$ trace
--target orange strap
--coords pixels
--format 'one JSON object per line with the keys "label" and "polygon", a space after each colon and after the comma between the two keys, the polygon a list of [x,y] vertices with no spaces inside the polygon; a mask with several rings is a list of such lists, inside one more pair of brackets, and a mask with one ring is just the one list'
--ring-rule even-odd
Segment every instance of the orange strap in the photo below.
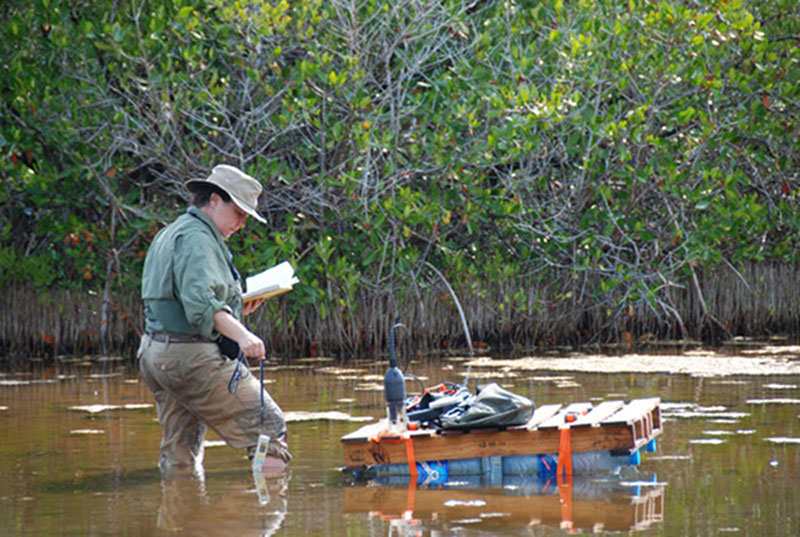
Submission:
{"label": "orange strap", "polygon": [[[413,444],[413,440],[407,431],[400,434],[394,432],[390,433],[388,431],[384,430],[369,438],[369,442],[382,443],[380,442],[395,443],[404,442],[408,467],[409,467],[409,474],[413,482],[416,483],[418,475],[416,464],[415,453]],[[391,433],[391,437],[387,435]]]}
{"label": "orange strap", "polygon": [[406,509],[404,513],[403,518],[408,520],[412,519],[415,506],[415,495],[417,487],[416,479],[409,479],[407,494],[407,500]]}
{"label": "orange strap", "polygon": [[559,483],[563,482],[563,475],[572,476],[573,474],[571,447],[571,430],[569,426],[560,428],[559,449],[557,471],[557,476],[559,480]]}
{"label": "orange strap", "polygon": [[413,440],[409,434],[405,433],[403,436],[405,442],[406,452],[407,461],[409,469],[410,481],[416,483],[418,475],[416,465],[415,455],[413,443]]}
{"label": "orange strap", "polygon": [[571,429],[569,425],[560,427],[559,448],[557,472],[557,476],[561,509],[561,529],[567,529],[571,534],[575,532],[572,516],[572,484],[573,474],[571,444]]}
{"label": "orange strap", "polygon": [[572,476],[568,475],[566,478],[566,482],[560,483],[558,488],[561,511],[561,529],[569,530],[570,535],[576,532],[575,531],[573,520],[573,509],[572,480]]}

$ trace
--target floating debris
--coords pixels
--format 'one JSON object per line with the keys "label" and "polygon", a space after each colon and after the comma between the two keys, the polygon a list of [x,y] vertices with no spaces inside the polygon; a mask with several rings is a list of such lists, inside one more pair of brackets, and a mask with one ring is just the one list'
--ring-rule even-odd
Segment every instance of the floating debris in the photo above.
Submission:
{"label": "floating debris", "polygon": [[776,398],[774,399],[749,399],[745,401],[748,404],[800,404],[800,399],[792,398]]}
{"label": "floating debris", "polygon": [[509,378],[516,378],[519,376],[517,373],[506,371],[470,371],[462,373],[461,376],[466,378],[475,379],[486,379]]}
{"label": "floating debris", "polygon": [[576,377],[572,376],[530,376],[532,377],[527,377],[523,380],[538,382],[551,382],[555,383],[562,382],[574,381]]}
{"label": "floating debris", "polygon": [[69,410],[82,411],[92,414],[99,413],[104,411],[121,409],[126,410],[137,410],[141,409],[152,408],[154,404],[144,403],[134,403],[136,404],[113,405],[96,404],[94,405],[80,405],[67,407]]}
{"label": "floating debris", "polygon": [[354,378],[359,378],[363,381],[366,382],[382,382],[384,379],[384,375],[370,374],[369,374],[358,377],[358,376]]}
{"label": "floating debris", "polygon": [[124,361],[124,358],[120,356],[101,356],[96,358],[96,361],[101,362],[119,362]]}
{"label": "floating debris", "polygon": [[555,383],[555,387],[558,388],[580,388],[582,385],[579,383],[572,381],[564,381],[566,382],[561,382]]}
{"label": "floating debris", "polygon": [[287,423],[293,422],[312,421],[354,421],[358,422],[365,421],[371,421],[375,418],[368,416],[355,417],[343,412],[337,411],[312,412],[302,411],[290,411],[283,414]]}
{"label": "floating debris", "polygon": [[465,506],[472,507],[482,507],[487,505],[486,501],[477,499],[475,500],[448,500],[443,503],[447,507]]}
{"label": "floating debris", "polygon": [[761,356],[765,355],[769,356],[788,355],[800,356],[800,346],[784,345],[786,346],[766,346],[756,349],[744,349],[739,352],[745,355],[752,355]]}
{"label": "floating debris", "polygon": [[778,390],[784,390],[797,389],[799,385],[793,384],[784,384],[773,383],[769,384],[765,384],[763,387],[767,389]]}
{"label": "floating debris", "polygon": [[116,373],[100,374],[91,374],[87,377],[90,379],[105,379],[118,377],[122,376],[121,373],[117,372]]}
{"label": "floating debris", "polygon": [[464,518],[466,519],[461,519],[453,520],[453,523],[460,524],[474,524],[482,522],[482,519],[478,518]]}
{"label": "floating debris", "polygon": [[316,371],[318,373],[329,374],[338,376],[350,374],[354,374],[361,375],[366,373],[365,369],[357,368],[350,368],[328,367],[317,368]]}
{"label": "floating debris", "polygon": [[600,371],[607,373],[651,373],[684,374],[699,377],[723,377],[739,375],[755,376],[800,374],[800,361],[794,360],[787,356],[767,356],[753,357],[718,354],[709,352],[693,353],[689,352],[679,355],[646,355],[632,354],[617,356],[590,355],[574,353],[567,359],[542,356],[532,356],[516,359],[493,359],[486,357],[475,358],[466,364],[472,367],[501,368],[530,371],[564,371],[594,373]]}
{"label": "floating debris", "polygon": [[[311,365],[299,365],[287,365],[265,366],[264,369],[265,372],[273,372],[290,370],[306,370],[311,369]],[[260,365],[256,365],[258,366],[250,367],[251,371],[256,371],[260,370]]]}
{"label": "floating debris", "polygon": [[702,438],[700,439],[690,439],[689,442],[691,444],[698,444],[717,445],[722,444],[726,441],[716,438],[708,438],[706,439]]}
{"label": "floating debris", "polygon": [[361,384],[357,385],[352,389],[355,391],[383,391],[385,387],[381,384],[372,383],[374,384]]}
{"label": "floating debris", "polygon": [[304,363],[326,363],[335,361],[335,359],[331,357],[309,357],[305,358],[294,359],[295,362]]}
{"label": "floating debris", "polygon": [[712,357],[716,355],[713,351],[700,349],[694,349],[692,350],[687,350],[682,354],[686,356],[697,357]]}
{"label": "floating debris", "polygon": [[620,485],[624,486],[635,487],[665,487],[669,484],[667,482],[647,481],[621,481]]}
{"label": "floating debris", "polygon": [[70,434],[75,435],[96,435],[105,434],[105,430],[93,429],[78,429],[74,430],[70,430]]}
{"label": "floating debris", "polygon": [[784,437],[767,437],[763,439],[773,443],[782,444],[800,444],[800,438]]}
{"label": "floating debris", "polygon": [[15,386],[30,385],[32,381],[10,380],[0,379],[0,386]]}
{"label": "floating debris", "polygon": [[721,419],[733,420],[725,423],[735,423],[740,419],[744,418],[750,415],[749,413],[727,411],[727,407],[723,406],[709,406],[705,407],[689,403],[661,403],[662,416],[672,418],[682,418],[686,419],[693,418],[714,418],[717,422]]}

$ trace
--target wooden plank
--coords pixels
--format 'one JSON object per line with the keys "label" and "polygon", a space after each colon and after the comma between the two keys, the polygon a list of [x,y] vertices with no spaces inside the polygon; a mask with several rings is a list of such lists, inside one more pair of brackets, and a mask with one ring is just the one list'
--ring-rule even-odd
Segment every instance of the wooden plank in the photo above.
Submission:
{"label": "wooden plank", "polygon": [[[524,429],[509,429],[501,431],[487,431],[475,430],[465,434],[447,435],[417,436],[413,440],[414,453],[416,461],[436,461],[491,456],[532,455],[546,453],[557,453],[559,449],[559,432],[556,426],[551,428],[528,431]],[[601,450],[631,450],[636,446],[631,429],[626,423],[601,427],[582,427],[573,429],[571,437],[573,452],[579,452]],[[407,463],[405,441],[399,440],[365,441],[359,442],[353,441],[343,442],[346,466],[368,466],[378,464]]]}
{"label": "wooden plank", "polygon": [[645,414],[653,411],[660,403],[660,398],[650,398],[646,399],[637,399],[630,402],[622,409],[618,413],[614,414],[602,422],[603,425],[608,424],[615,424],[624,423],[631,424],[636,420],[640,419]]}
{"label": "wooden plank", "polygon": [[593,408],[585,415],[579,415],[576,421],[572,423],[572,427],[589,425],[591,426],[598,425],[599,423],[618,411],[626,405],[622,400],[616,400],[614,401],[605,401]]}
{"label": "wooden plank", "polygon": [[529,421],[525,424],[524,429],[532,430],[538,427],[539,425],[553,416],[561,409],[562,405],[560,404],[552,404],[538,407]]}
{"label": "wooden plank", "polygon": [[365,425],[341,438],[341,442],[362,442],[377,434],[386,427],[386,422],[383,420],[378,422]]}
{"label": "wooden plank", "polygon": [[539,429],[556,428],[564,424],[565,424],[565,417],[567,414],[574,413],[579,416],[591,410],[593,404],[586,402],[581,403],[573,403],[568,406],[555,415],[538,426]]}

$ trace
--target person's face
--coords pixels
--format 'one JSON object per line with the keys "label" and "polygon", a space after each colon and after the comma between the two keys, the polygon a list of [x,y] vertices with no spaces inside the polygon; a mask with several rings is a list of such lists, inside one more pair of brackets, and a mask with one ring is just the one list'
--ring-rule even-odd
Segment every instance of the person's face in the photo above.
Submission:
{"label": "person's face", "polygon": [[206,213],[226,240],[237,231],[245,226],[248,214],[239,208],[233,201],[225,203],[218,194],[211,194],[211,196]]}

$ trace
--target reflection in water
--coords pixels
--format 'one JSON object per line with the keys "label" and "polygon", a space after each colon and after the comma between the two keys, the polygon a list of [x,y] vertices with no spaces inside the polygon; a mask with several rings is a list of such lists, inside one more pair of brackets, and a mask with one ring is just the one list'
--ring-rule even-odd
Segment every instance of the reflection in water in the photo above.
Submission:
{"label": "reflection in water", "polygon": [[445,530],[451,531],[467,525],[481,531],[519,526],[546,526],[574,531],[622,531],[641,530],[663,521],[666,484],[657,482],[655,473],[644,476],[636,475],[636,481],[623,480],[620,476],[575,476],[557,484],[555,476],[506,476],[500,487],[476,475],[432,487],[403,486],[400,476],[386,477],[356,484],[345,489],[345,513],[368,513],[371,519],[378,519],[388,525],[391,533],[409,527]]}
{"label": "reflection in water", "polygon": [[[286,516],[289,474],[269,477],[253,471],[253,482],[255,489],[242,487],[240,493],[226,489],[221,494],[207,489],[205,477],[201,474],[171,473],[164,476],[161,485],[162,498],[158,514],[157,526],[160,532],[183,535],[200,533],[218,536],[257,537],[269,537],[280,529]],[[259,498],[254,503],[254,494]]]}

